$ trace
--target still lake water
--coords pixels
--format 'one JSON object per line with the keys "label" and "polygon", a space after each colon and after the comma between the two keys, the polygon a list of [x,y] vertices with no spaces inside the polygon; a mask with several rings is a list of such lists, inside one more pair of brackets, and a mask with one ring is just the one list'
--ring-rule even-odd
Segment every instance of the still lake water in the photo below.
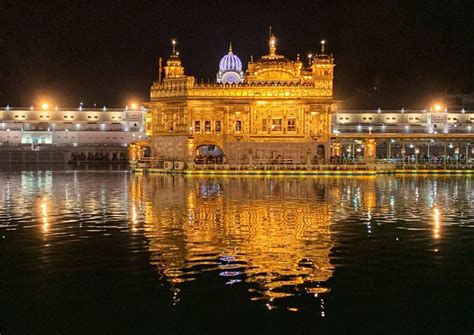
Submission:
{"label": "still lake water", "polygon": [[93,333],[185,334],[234,333],[268,334],[375,333],[429,333],[472,334],[474,330],[474,180],[470,177],[343,177],[304,178],[246,177],[211,178],[162,175],[135,175],[120,171],[27,171],[0,173],[0,331],[1,335],[32,333],[50,334]]}

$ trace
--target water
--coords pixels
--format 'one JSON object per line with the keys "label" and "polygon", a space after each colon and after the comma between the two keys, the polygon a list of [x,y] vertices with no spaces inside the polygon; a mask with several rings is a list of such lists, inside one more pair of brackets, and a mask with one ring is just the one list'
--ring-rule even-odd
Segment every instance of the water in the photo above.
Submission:
{"label": "water", "polygon": [[243,177],[215,178],[150,175],[134,175],[121,171],[0,171],[0,334],[111,333],[170,334],[249,333],[255,334],[388,333],[430,333],[471,334],[474,330],[474,269],[472,265],[474,250],[474,180],[470,177],[433,177],[283,178]]}

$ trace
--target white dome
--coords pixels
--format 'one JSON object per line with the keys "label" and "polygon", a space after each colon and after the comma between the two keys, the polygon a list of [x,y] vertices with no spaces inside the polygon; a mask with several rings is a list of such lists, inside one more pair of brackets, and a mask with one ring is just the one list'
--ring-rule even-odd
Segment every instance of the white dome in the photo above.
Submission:
{"label": "white dome", "polygon": [[222,58],[219,64],[219,70],[223,72],[230,71],[242,72],[242,63],[238,56],[234,55],[230,49],[229,53]]}

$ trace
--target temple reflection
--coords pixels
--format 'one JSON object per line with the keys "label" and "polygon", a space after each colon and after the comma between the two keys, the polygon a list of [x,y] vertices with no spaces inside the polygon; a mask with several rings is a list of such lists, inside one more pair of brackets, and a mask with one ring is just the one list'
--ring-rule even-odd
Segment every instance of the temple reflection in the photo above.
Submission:
{"label": "temple reflection", "polygon": [[148,176],[136,175],[131,177],[130,188],[132,212],[138,207],[144,208],[145,224],[144,232],[149,241],[151,261],[161,276],[174,285],[197,279],[203,272],[214,271],[225,283],[231,285],[242,281],[250,283],[251,300],[265,299],[270,309],[274,299],[290,297],[303,292],[316,296],[327,291],[324,282],[331,278],[334,268],[330,261],[330,252],[333,245],[330,228],[332,217],[329,204],[341,196],[337,183],[333,185],[316,180],[306,183],[284,178],[260,179],[247,178],[227,179],[207,179],[166,176]]}

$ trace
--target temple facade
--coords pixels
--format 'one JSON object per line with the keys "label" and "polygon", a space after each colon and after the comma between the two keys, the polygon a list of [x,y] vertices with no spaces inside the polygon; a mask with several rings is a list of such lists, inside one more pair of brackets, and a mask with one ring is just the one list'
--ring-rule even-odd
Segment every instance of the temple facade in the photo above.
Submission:
{"label": "temple facade", "polygon": [[208,159],[230,163],[275,162],[311,163],[327,161],[330,154],[331,121],[336,102],[333,97],[333,70],[335,65],[333,57],[325,52],[323,40],[320,52],[309,59],[310,63],[305,67],[298,54],[294,62],[277,53],[277,38],[272,34],[269,39],[268,54],[254,61],[252,56],[246,70],[242,70],[242,63],[231,47],[220,63],[216,82],[211,84],[197,83],[196,78],[185,74],[185,69],[173,42],[173,50],[164,68],[164,78],[153,82],[150,93],[150,101],[144,105],[149,109],[146,121],[146,127],[153,156],[167,160],[184,161],[190,164]]}

